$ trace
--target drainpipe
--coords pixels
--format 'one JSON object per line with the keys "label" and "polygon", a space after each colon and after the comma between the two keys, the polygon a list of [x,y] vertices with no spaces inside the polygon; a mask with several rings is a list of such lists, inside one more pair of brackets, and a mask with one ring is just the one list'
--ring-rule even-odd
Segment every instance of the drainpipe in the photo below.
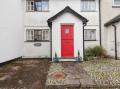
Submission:
{"label": "drainpipe", "polygon": [[101,35],[102,35],[101,30],[101,26],[102,28],[101,23],[101,0],[99,0],[99,29],[100,41],[100,46],[102,46],[102,42]]}
{"label": "drainpipe", "polygon": [[[50,55],[52,59],[52,23],[51,22],[50,29],[50,52],[51,54]],[[53,61],[54,60],[52,60],[52,61]]]}
{"label": "drainpipe", "polygon": [[85,57],[85,42],[84,35],[84,31],[86,24],[87,23],[83,23],[83,60]]}
{"label": "drainpipe", "polygon": [[52,25],[51,23],[50,32],[50,42],[51,48],[50,46],[51,54],[51,59],[52,57]]}
{"label": "drainpipe", "polygon": [[114,36],[115,40],[114,38],[115,42],[115,58],[117,61],[117,35],[116,31],[117,29],[116,25],[112,24],[112,25],[114,28]]}

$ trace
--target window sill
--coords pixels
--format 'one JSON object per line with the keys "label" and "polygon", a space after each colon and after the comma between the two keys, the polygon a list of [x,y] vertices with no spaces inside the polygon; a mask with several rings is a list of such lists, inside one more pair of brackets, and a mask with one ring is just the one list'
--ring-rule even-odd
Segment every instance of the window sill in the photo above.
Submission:
{"label": "window sill", "polygon": [[120,5],[113,5],[112,8],[120,8]]}
{"label": "window sill", "polygon": [[80,11],[83,12],[98,12],[96,11]]}
{"label": "window sill", "polygon": [[25,11],[28,12],[42,12],[40,13],[45,12],[51,12],[48,10],[46,11]]}
{"label": "window sill", "polygon": [[96,40],[83,40],[86,41],[98,41]]}
{"label": "window sill", "polygon": [[44,40],[46,41],[23,41],[26,42],[51,42],[48,40]]}

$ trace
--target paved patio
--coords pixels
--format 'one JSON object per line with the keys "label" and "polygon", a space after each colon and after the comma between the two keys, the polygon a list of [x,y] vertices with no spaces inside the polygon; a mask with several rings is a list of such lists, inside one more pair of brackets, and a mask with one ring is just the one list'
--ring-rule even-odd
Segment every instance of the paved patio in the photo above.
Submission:
{"label": "paved patio", "polygon": [[62,85],[60,86],[76,87],[80,87],[82,86],[87,87],[92,86],[92,87],[96,85],[94,81],[95,80],[92,80],[86,71],[81,67],[80,68],[80,63],[74,62],[65,62],[61,63],[58,63],[60,64],[54,63],[52,63],[49,70],[46,83],[47,86],[58,86]]}
{"label": "paved patio", "polygon": [[82,87],[84,89],[90,89],[85,87],[94,87],[94,89],[103,89],[102,86],[105,89],[120,89],[120,60],[116,60],[104,59],[95,60],[79,63],[70,62],[58,63],[52,63],[48,60],[50,59],[23,59],[19,61],[15,61],[9,64],[1,66],[0,69],[0,89],[82,89],[79,87]]}
{"label": "paved patio", "polygon": [[19,61],[15,61],[9,64],[5,65],[1,67],[0,68],[0,89],[45,89],[45,85],[46,77],[50,62],[49,63],[49,59],[23,59]]}
{"label": "paved patio", "polygon": [[106,89],[108,87],[113,88],[111,89],[115,88],[119,88],[120,89],[120,60],[104,59],[100,59],[98,60],[93,60],[81,63],[65,62],[57,64],[56,63],[52,63],[48,73],[46,85],[49,86],[59,86],[57,85],[66,86],[77,87],[79,86],[85,88],[85,87],[87,88],[91,87],[92,88],[100,88],[102,87]]}

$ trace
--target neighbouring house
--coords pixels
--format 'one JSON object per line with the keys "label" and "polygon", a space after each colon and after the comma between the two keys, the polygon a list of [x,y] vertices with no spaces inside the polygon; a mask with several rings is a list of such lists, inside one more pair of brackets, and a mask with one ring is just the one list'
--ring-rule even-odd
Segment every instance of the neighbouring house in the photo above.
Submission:
{"label": "neighbouring house", "polygon": [[[120,57],[119,46],[120,41],[119,40],[119,24],[118,17],[116,17],[120,14],[120,0],[13,0],[9,2],[3,1],[0,4],[1,15],[0,20],[1,25],[0,26],[0,39],[1,43],[0,50],[0,63],[3,62],[19,57],[28,58],[52,58],[52,61],[56,56],[58,57],[60,61],[76,61],[75,57],[76,59],[79,55],[83,60],[84,58],[84,53],[86,48],[90,47],[99,46],[103,46],[107,51],[108,55],[114,56],[118,54],[118,57]],[[115,36],[113,33],[115,26],[113,29],[112,25],[116,25],[117,30],[116,34],[117,32],[116,42],[114,42],[115,40]],[[12,8],[10,9],[6,8],[6,5],[10,7]],[[115,22],[114,21],[113,17],[114,18],[115,18]],[[111,23],[111,21],[114,22],[114,23]],[[117,49],[117,53],[115,52]],[[105,25],[108,24],[110,25]]]}
{"label": "neighbouring house", "polygon": [[120,0],[101,0],[101,26],[102,32],[101,30],[102,34],[101,33],[102,41],[102,45],[106,50],[108,55],[113,57],[116,56],[115,58],[117,59],[117,57],[120,57],[120,34],[119,36],[120,32]]}
{"label": "neighbouring house", "polygon": [[7,0],[1,0],[0,5],[0,63],[8,61],[22,56],[23,54],[23,44],[24,46],[23,37],[24,26],[23,21],[23,10],[22,6],[23,4],[22,0],[11,0],[5,1]]}
{"label": "neighbouring house", "polygon": [[60,60],[69,61],[75,61],[75,57],[77,57],[79,52],[83,60],[84,50],[85,48],[89,47],[93,47],[97,45],[100,45],[100,38],[99,19],[99,0],[24,0],[24,20],[25,24],[24,35],[24,53],[23,57],[49,57],[53,59],[55,57],[55,53],[60,59]]}

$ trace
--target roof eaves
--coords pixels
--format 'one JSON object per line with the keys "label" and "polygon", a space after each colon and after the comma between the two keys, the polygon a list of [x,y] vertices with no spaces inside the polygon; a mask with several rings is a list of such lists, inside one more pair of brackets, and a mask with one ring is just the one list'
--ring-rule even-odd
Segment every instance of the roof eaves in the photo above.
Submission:
{"label": "roof eaves", "polygon": [[120,21],[120,15],[117,16],[106,23],[103,25],[106,27],[112,24],[116,23]]}
{"label": "roof eaves", "polygon": [[53,20],[54,20],[59,16],[65,13],[65,12],[69,12],[77,17],[83,21],[83,23],[87,24],[86,23],[89,21],[87,19],[79,14],[73,10],[68,6],[66,7],[61,11],[52,17],[47,20],[49,27]]}

